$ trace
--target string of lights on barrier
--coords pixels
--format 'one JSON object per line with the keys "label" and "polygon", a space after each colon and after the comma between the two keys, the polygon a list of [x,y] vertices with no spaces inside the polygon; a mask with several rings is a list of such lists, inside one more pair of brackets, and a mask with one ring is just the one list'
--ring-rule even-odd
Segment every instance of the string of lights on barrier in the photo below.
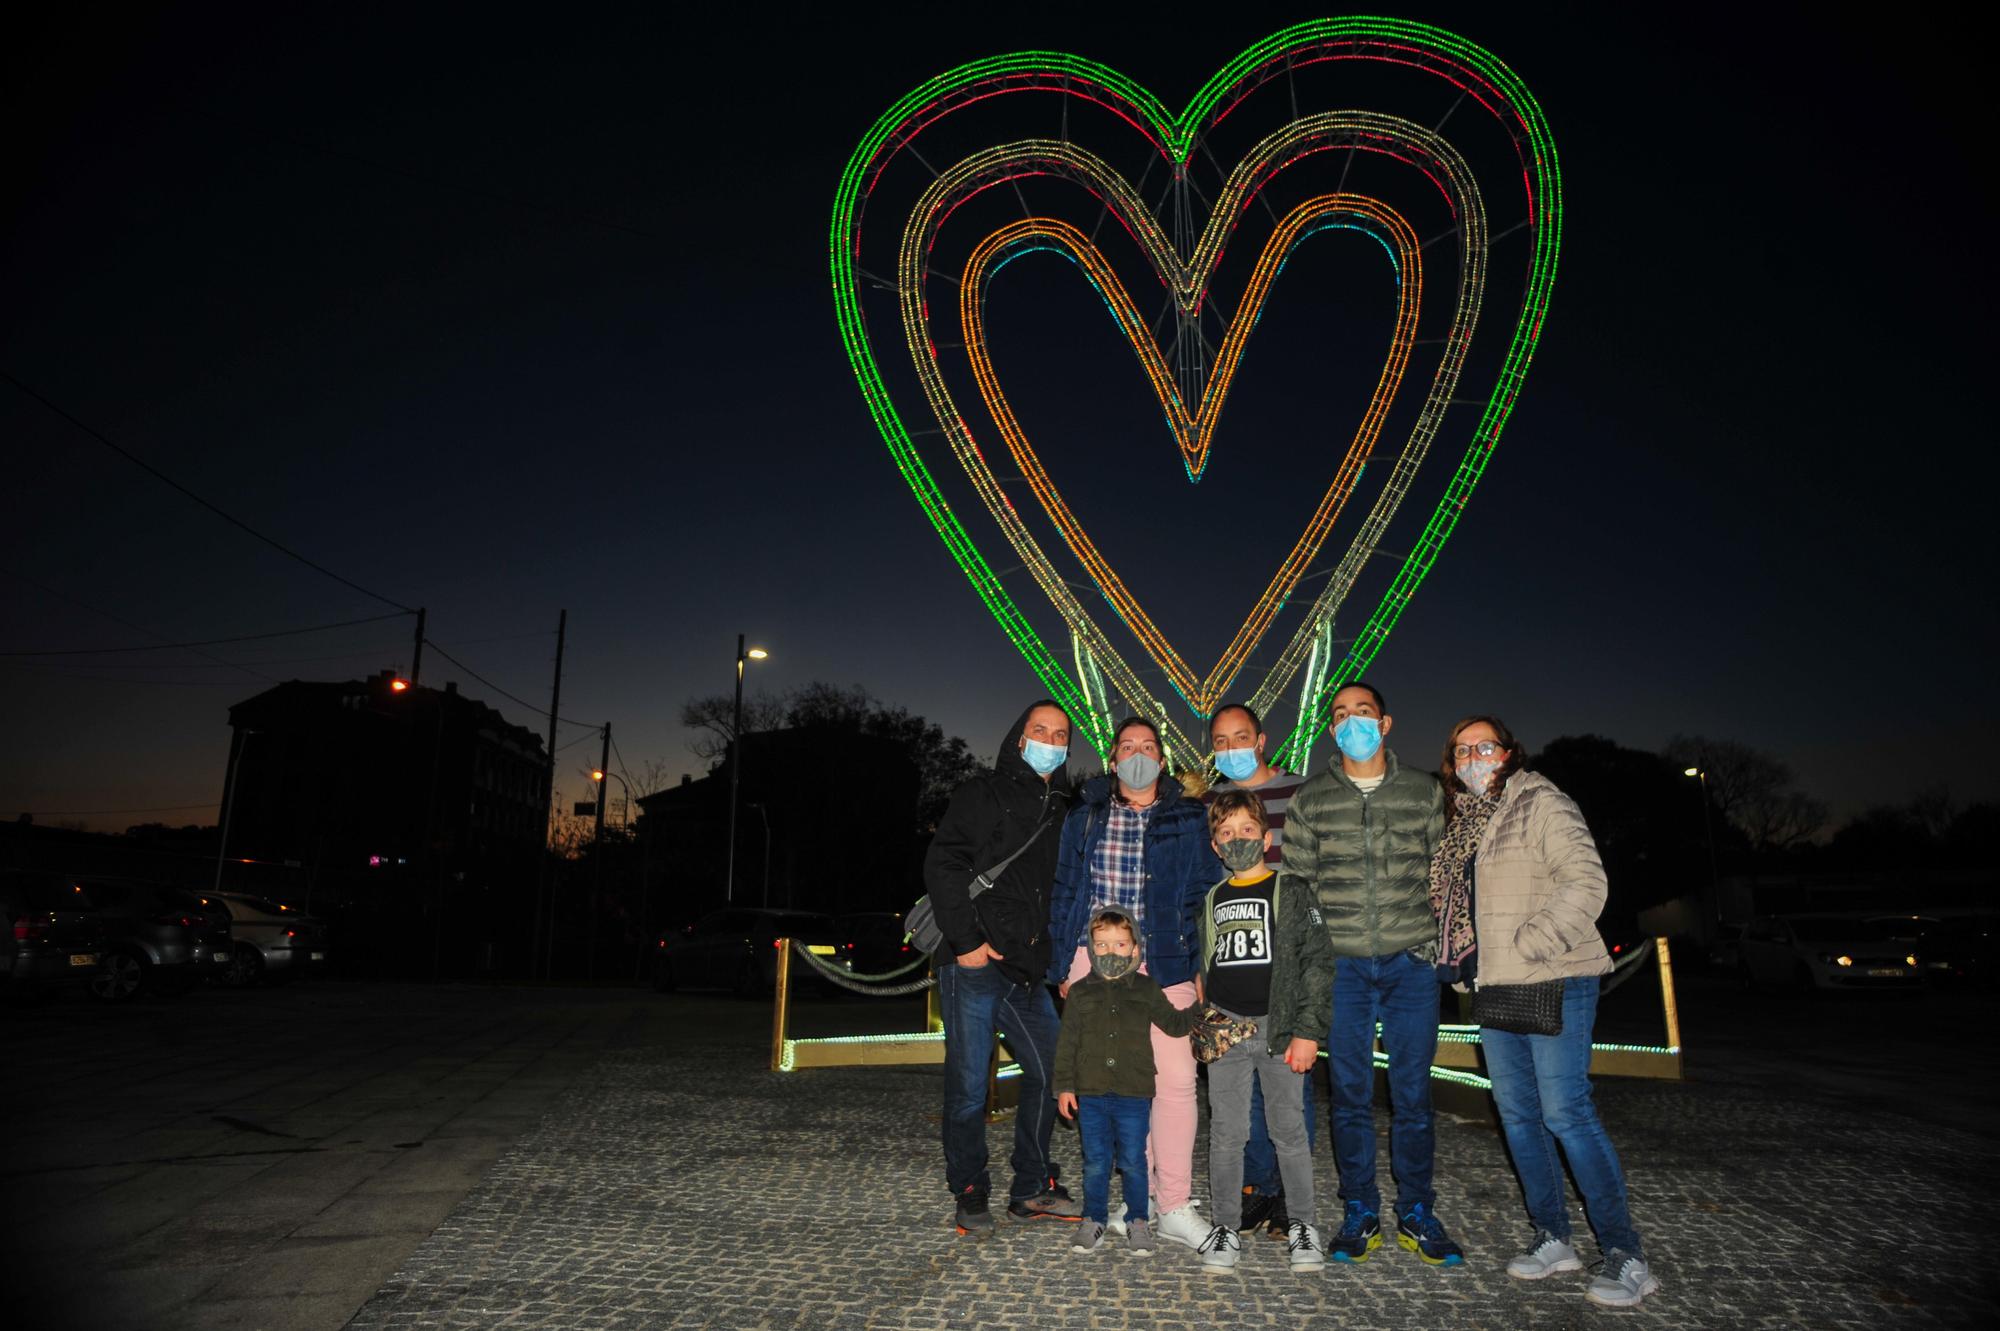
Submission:
{"label": "string of lights on barrier", "polygon": [[[869,411],[913,495],[1004,632],[1057,701],[1084,719],[1100,750],[1108,740],[1105,689],[1172,722],[1035,546],[944,389],[925,291],[937,230],[967,197],[1024,175],[1056,175],[1076,181],[1135,238],[1185,317],[1202,309],[1215,258],[1259,189],[1314,151],[1376,152],[1406,163],[1446,197],[1458,228],[1458,303],[1426,408],[1357,537],[1251,698],[1261,712],[1310,663],[1298,725],[1273,757],[1290,760],[1322,725],[1332,693],[1371,662],[1438,556],[1498,444],[1545,320],[1561,239],[1561,175],[1547,124],[1527,87],[1491,53],[1445,30],[1400,19],[1326,19],[1285,29],[1237,56],[1175,117],[1146,90],[1102,64],[1060,53],[1030,52],[972,62],[925,82],[881,116],[855,149],[837,189],[829,244],[837,323]],[[1433,76],[1502,124],[1518,160],[1531,244],[1522,303],[1498,370],[1443,495],[1360,631],[1333,664],[1330,624],[1405,493],[1453,395],[1450,385],[1464,365],[1483,289],[1490,231],[1472,171],[1441,135],[1396,117],[1348,110],[1300,117],[1265,140],[1235,169],[1185,260],[1129,185],[1087,153],[1061,141],[1027,140],[975,155],[938,177],[906,220],[895,282],[872,277],[861,268],[863,222],[871,194],[895,160],[932,124],[968,107],[1019,93],[1075,98],[1106,109],[1147,140],[1180,180],[1200,140],[1259,88],[1312,65],[1369,60]],[[1304,219],[1286,244],[1267,243],[1195,408],[1184,378],[1169,376],[1152,337],[1138,338],[1128,296],[1095,249],[1055,219],[1033,218],[987,237],[960,286],[960,316],[973,360],[983,359],[983,302],[990,275],[1029,246],[1055,249],[1086,273],[1126,332],[1157,393],[1191,482],[1202,475],[1223,401],[1263,295],[1312,220]],[[900,299],[904,335],[937,423],[988,510],[1071,631],[1075,676],[1053,655],[947,502],[893,400],[871,342],[861,298],[864,282],[890,286]],[[988,363],[973,372],[1014,457],[1069,546],[1188,709],[1200,715],[1222,697],[1276,614],[1269,588],[1213,671],[1198,682],[1102,561],[1056,493],[1010,414]],[[1372,227],[1387,245],[1398,216],[1386,202],[1330,196],[1325,215]],[[1327,494],[1335,516],[1371,455],[1366,417]],[[1421,270],[1392,243],[1399,283],[1399,341],[1403,305]],[[1283,564],[1272,585],[1281,608],[1310,562]],[[1203,751],[1176,728],[1168,744]]]}

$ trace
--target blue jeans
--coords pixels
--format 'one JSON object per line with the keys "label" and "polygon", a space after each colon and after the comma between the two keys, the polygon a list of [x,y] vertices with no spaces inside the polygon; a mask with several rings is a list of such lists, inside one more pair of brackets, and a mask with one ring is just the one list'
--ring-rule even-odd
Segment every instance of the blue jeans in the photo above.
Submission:
{"label": "blue jeans", "polygon": [[[1276,1152],[1269,1136],[1265,1118],[1261,1081],[1253,1079],[1250,1110],[1249,1135],[1244,1152],[1244,1181],[1257,1195],[1270,1196],[1283,1192]],[[1308,1150],[1316,1149],[1316,1111],[1312,1074],[1301,1078]]]}
{"label": "blue jeans", "polygon": [[1359,1201],[1374,1212],[1380,1210],[1373,1108],[1374,1071],[1373,1052],[1378,1019],[1389,1064],[1387,1071],[1392,1109],[1391,1160],[1399,1216],[1418,1204],[1433,1205],[1434,1125],[1429,1074],[1436,1050],[1439,992],[1434,965],[1401,952],[1381,957],[1338,957],[1332,996],[1333,1007],[1328,1042],[1334,1148],[1342,1202]]}
{"label": "blue jeans", "polygon": [[990,1188],[986,1134],[987,1083],[996,1032],[1004,1032],[1006,1046],[1021,1068],[1009,1199],[1035,1197],[1050,1186],[1049,1146],[1056,1113],[1048,1081],[1060,1027],[1048,989],[1041,982],[1017,983],[993,964],[967,969],[949,961],[936,970],[946,1040],[942,1135],[948,1184],[955,1197],[968,1191],[985,1198]]}
{"label": "blue jeans", "polygon": [[1152,1098],[1108,1093],[1078,1097],[1077,1122],[1084,1163],[1083,1219],[1103,1224],[1108,1218],[1110,1176],[1114,1166],[1121,1177],[1127,1220],[1149,1219],[1146,1143],[1150,1127]]}
{"label": "blue jeans", "polygon": [[1643,1251],[1628,1212],[1626,1188],[1619,1160],[1595,1110],[1589,1076],[1592,1028],[1600,989],[1600,976],[1568,978],[1564,991],[1562,1032],[1554,1036],[1523,1035],[1493,1030],[1481,1032],[1485,1061],[1510,1152],[1533,1224],[1567,1242],[1571,1234],[1562,1167],[1555,1149],[1559,1142],[1584,1201],[1586,1215],[1602,1250]]}

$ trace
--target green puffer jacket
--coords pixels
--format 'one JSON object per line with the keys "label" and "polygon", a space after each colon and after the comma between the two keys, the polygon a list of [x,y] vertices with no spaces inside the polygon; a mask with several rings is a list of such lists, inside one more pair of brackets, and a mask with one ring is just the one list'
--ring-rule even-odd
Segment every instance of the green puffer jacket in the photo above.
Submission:
{"label": "green puffer jacket", "polygon": [[1282,871],[1311,883],[1336,956],[1385,956],[1436,941],[1438,929],[1429,904],[1429,864],[1445,827],[1443,799],[1439,781],[1429,772],[1402,767],[1393,751],[1388,751],[1384,783],[1365,796],[1343,770],[1337,754],[1328,770],[1304,783],[1293,796],[1284,830]]}
{"label": "green puffer jacket", "polygon": [[[1272,940],[1269,1010],[1261,1024],[1270,1056],[1283,1057],[1293,1037],[1324,1043],[1330,1025],[1332,989],[1336,960],[1307,883],[1280,874],[1271,887],[1274,936]],[[1203,972],[1207,977],[1214,957],[1215,941],[1214,916],[1215,897],[1228,878],[1211,889],[1204,904],[1201,921]]]}

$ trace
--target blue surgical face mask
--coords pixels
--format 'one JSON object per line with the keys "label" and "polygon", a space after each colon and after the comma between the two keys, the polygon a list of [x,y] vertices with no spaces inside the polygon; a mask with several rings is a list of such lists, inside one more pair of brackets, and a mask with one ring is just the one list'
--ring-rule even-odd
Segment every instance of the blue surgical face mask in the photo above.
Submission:
{"label": "blue surgical face mask", "polygon": [[1334,741],[1345,756],[1357,762],[1366,762],[1374,757],[1382,746],[1380,722],[1374,716],[1350,715],[1340,722],[1333,732]]}
{"label": "blue surgical face mask", "polygon": [[1502,764],[1491,759],[1473,759],[1456,767],[1456,774],[1469,791],[1476,795],[1485,794],[1495,773]]}
{"label": "blue surgical face mask", "polygon": [[1025,737],[1022,749],[1022,756],[1030,767],[1039,775],[1046,776],[1064,765],[1067,760],[1067,747],[1054,745]]}
{"label": "blue surgical face mask", "polygon": [[1215,764],[1219,774],[1232,781],[1242,781],[1257,771],[1258,757],[1255,748],[1240,748],[1228,750],[1217,750],[1215,754]]}
{"label": "blue surgical face mask", "polygon": [[1143,790],[1149,788],[1157,781],[1162,769],[1159,760],[1145,753],[1133,753],[1115,763],[1115,771],[1120,781],[1130,790]]}

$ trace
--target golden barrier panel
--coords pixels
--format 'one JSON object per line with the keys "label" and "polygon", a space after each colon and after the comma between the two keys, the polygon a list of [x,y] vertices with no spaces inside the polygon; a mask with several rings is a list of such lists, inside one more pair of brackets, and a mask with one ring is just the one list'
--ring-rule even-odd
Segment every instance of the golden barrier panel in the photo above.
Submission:
{"label": "golden barrier panel", "polygon": [[[944,1059],[943,1028],[935,986],[927,993],[927,1030],[920,1033],[792,1039],[787,1037],[791,946],[789,939],[779,940],[771,1062],[772,1071],[790,1071],[806,1067],[941,1064]],[[1669,944],[1664,936],[1653,940],[1658,966],[1666,1045],[1656,1046],[1592,1043],[1592,1075],[1681,1079],[1682,1051]],[[1480,1030],[1476,1025],[1446,1024],[1439,1026],[1439,1043],[1433,1061],[1433,1078],[1480,1090],[1490,1089],[1479,1054]],[[997,1105],[1005,1099],[1001,1084],[1018,1074],[1018,1066],[997,1062],[989,1081],[989,1105]],[[1375,1058],[1378,1068],[1387,1066],[1387,1057],[1378,1047]]]}

